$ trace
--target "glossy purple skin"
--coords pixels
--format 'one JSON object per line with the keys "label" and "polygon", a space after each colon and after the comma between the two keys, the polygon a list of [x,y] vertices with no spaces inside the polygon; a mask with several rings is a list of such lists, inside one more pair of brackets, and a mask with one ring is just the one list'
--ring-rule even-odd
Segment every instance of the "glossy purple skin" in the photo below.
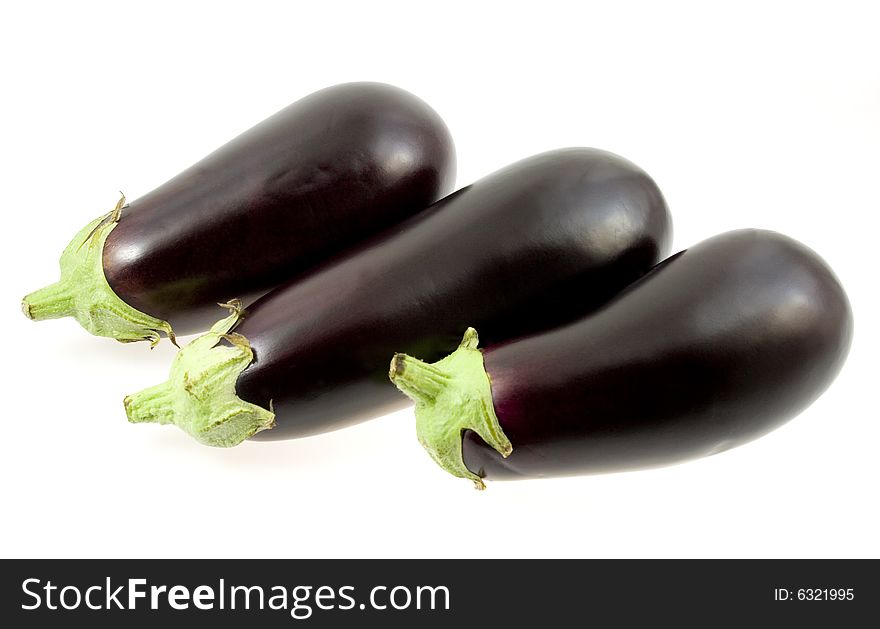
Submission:
{"label": "glossy purple skin", "polygon": [[484,359],[499,422],[514,448],[506,460],[469,430],[463,437],[463,458],[470,471],[490,479],[561,476],[617,471],[665,465],[720,452],[757,438],[781,425],[810,405],[829,385],[842,366],[850,346],[853,324],[847,297],[833,273],[815,253],[788,237],[769,231],[745,230],[719,235],[669,259],[593,315],[554,330],[485,349]]}
{"label": "glossy purple skin", "polygon": [[563,149],[529,158],[495,173],[436,203],[433,207],[350,254],[271,292],[252,306],[235,331],[249,338],[256,360],[240,375],[235,388],[241,398],[267,408],[271,400],[276,415],[277,427],[257,434],[256,439],[285,439],[331,430],[405,406],[408,402],[388,381],[388,362],[397,350],[433,361],[455,349],[466,326],[477,326],[486,341],[499,341],[564,321],[596,307],[652,267],[668,249],[671,229],[668,211],[657,186],[642,170],[618,156],[592,149]]}
{"label": "glossy purple skin", "polygon": [[131,203],[107,239],[103,253],[104,274],[116,295],[138,310],[171,323],[178,335],[205,330],[219,316],[216,304],[237,297],[248,301],[333,255],[426,208],[453,188],[455,168],[454,148],[448,130],[437,114],[420,99],[395,87],[374,83],[350,83],[323,89],[291,105],[241,135],[157,189]]}

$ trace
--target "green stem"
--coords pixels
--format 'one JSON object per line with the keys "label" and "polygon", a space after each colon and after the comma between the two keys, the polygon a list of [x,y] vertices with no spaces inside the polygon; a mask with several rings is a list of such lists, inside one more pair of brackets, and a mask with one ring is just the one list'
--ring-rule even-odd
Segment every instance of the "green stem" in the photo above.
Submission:
{"label": "green stem", "polygon": [[168,424],[174,422],[174,404],[175,390],[171,383],[166,381],[124,398],[124,404],[128,418],[131,423],[149,423]]}
{"label": "green stem", "polygon": [[[274,427],[275,421],[274,412],[243,400],[235,393],[235,385],[239,375],[253,360],[253,352],[246,338],[239,334],[229,332],[241,317],[240,303],[234,301],[224,305],[232,311],[229,316],[215,324],[208,333],[194,340],[179,351],[172,363],[168,380],[125,398],[124,403],[129,422],[136,423],[174,424],[203,444],[218,447],[228,447],[236,445],[260,431]],[[224,339],[230,344],[219,344]]]}
{"label": "green stem", "polygon": [[389,377],[396,386],[409,397],[418,403],[425,404],[433,403],[442,392],[444,385],[448,384],[450,378],[448,374],[435,366],[403,354],[395,354],[389,372]]}
{"label": "green stem", "polygon": [[95,335],[110,337],[125,342],[148,340],[154,347],[163,332],[176,345],[174,333],[169,323],[139,311],[126,303],[115,294],[106,279],[103,267],[103,250],[106,239],[118,223],[124,201],[124,196],[112,212],[91,222],[78,232],[65,249],[60,259],[61,279],[56,283],[27,295],[22,301],[22,309],[25,316],[36,321],[72,316],[88,331]]}
{"label": "green stem", "polygon": [[455,476],[472,480],[478,490],[486,488],[483,480],[468,469],[462,457],[462,435],[465,430],[473,430],[489,445],[506,457],[512,452],[512,445],[502,430],[494,409],[489,378],[485,369],[476,331],[469,327],[458,349],[442,360],[429,364],[404,354],[395,354],[388,374],[393,383],[415,402],[417,437],[429,454],[441,467]]}
{"label": "green stem", "polygon": [[75,308],[75,301],[71,287],[68,283],[59,281],[41,289],[27,296],[22,302],[22,311],[29,319],[37,321],[73,316]]}

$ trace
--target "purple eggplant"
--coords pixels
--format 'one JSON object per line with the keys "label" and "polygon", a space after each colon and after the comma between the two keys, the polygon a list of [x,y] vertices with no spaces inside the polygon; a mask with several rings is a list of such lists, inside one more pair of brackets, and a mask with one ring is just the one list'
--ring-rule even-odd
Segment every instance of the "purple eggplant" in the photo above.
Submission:
{"label": "purple eggplant", "polygon": [[665,261],[594,314],[551,330],[478,350],[476,331],[469,329],[458,351],[432,365],[399,353],[391,363],[391,379],[416,402],[418,438],[441,467],[482,487],[484,479],[517,479],[599,473],[666,465],[721,452],[762,436],[800,413],[827,388],[843,365],[851,342],[853,323],[847,296],[831,270],[814,252],[786,236],[767,231],[743,230],[716,236]]}
{"label": "purple eggplant", "polygon": [[454,349],[464,327],[475,322],[492,341],[501,341],[568,320],[595,308],[651,268],[667,251],[671,235],[669,214],[659,189],[645,172],[618,156],[594,149],[561,149],[526,159],[493,174],[437,202],[431,208],[354,251],[269,293],[239,315],[235,312],[177,355],[169,381],[125,399],[131,422],[175,423],[204,444],[230,446],[271,426],[260,438],[284,439],[329,431],[402,407],[406,402],[387,381],[387,361],[397,348],[437,358]]}
{"label": "purple eggplant", "polygon": [[437,114],[420,99],[395,87],[374,83],[350,83],[327,88],[294,103],[238,137],[150,193],[88,224],[71,242],[61,258],[62,281],[27,296],[22,305],[26,316],[36,320],[73,316],[91,333],[124,341],[147,340],[158,342],[159,334],[190,333],[207,329],[216,318],[216,304],[236,295],[249,302],[284,281],[425,208],[451,190],[454,183],[455,155],[449,132]]}

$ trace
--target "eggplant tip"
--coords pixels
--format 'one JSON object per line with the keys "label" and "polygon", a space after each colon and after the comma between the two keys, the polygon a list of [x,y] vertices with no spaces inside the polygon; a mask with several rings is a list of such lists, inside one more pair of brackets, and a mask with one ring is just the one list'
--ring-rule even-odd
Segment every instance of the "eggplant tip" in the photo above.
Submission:
{"label": "eggplant tip", "polygon": [[129,422],[134,423],[134,421],[132,418],[132,404],[133,400],[131,395],[127,395],[123,400],[123,405],[125,410],[126,416]]}
{"label": "eggplant tip", "polygon": [[31,305],[27,298],[23,298],[21,302],[21,308],[24,315],[31,320],[35,320],[31,310]]}
{"label": "eggplant tip", "polygon": [[389,369],[389,378],[393,383],[402,374],[405,368],[405,355],[400,353],[395,353],[391,361]]}

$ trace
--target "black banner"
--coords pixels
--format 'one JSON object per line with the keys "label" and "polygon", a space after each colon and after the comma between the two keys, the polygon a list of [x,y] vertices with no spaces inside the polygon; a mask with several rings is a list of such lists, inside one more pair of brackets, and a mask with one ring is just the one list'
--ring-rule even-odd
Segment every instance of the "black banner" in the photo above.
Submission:
{"label": "black banner", "polygon": [[560,626],[714,626],[745,622],[750,626],[792,626],[797,623],[852,627],[880,617],[878,563],[870,560],[295,560],[4,560],[0,596],[4,627],[57,626],[81,622],[90,627],[118,627],[131,620],[161,621],[163,629],[176,626],[327,627],[380,623],[384,627],[449,627],[451,622],[484,622],[515,627],[537,622],[539,627]]}

